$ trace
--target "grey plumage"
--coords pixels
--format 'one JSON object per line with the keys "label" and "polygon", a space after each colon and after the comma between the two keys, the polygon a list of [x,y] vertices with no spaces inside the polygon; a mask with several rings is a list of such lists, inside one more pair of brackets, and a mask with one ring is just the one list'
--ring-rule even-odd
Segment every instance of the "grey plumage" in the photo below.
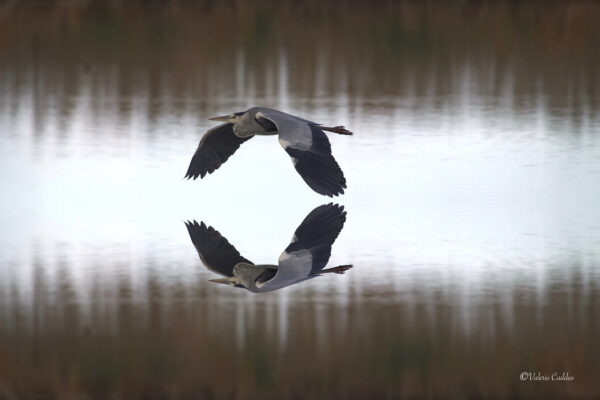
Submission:
{"label": "grey plumage", "polygon": [[296,230],[290,243],[281,254],[277,265],[255,265],[250,261],[243,257],[239,253],[219,232],[203,223],[191,222],[186,223],[190,237],[204,265],[209,269],[220,274],[226,278],[211,280],[214,282],[227,284],[238,287],[242,287],[256,293],[272,291],[310,279],[325,273],[344,273],[352,265],[343,265],[328,269],[324,269],[329,260],[332,246],[343,227],[346,217],[343,206],[328,204],[316,208],[307,216]]}
{"label": "grey plumage", "polygon": [[280,111],[262,107],[253,107],[246,111],[210,119],[226,123],[210,130],[204,135],[191,161],[185,177],[195,179],[211,173],[221,166],[240,146],[244,142],[256,135],[278,135],[280,144],[291,158],[296,170],[308,185],[316,192],[330,197],[343,194],[346,187],[346,182],[343,172],[332,155],[330,142],[323,131],[327,131],[345,135],[353,134],[341,126],[329,127],[292,115]]}

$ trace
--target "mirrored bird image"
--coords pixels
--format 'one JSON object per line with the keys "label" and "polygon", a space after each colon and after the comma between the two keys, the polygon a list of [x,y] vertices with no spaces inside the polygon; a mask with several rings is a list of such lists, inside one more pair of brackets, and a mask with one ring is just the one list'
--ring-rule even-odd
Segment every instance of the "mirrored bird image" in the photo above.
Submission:
{"label": "mirrored bird image", "polygon": [[219,117],[210,118],[210,120],[225,122],[220,125],[207,131],[202,138],[188,168],[185,178],[190,179],[203,178],[206,174],[210,174],[220,167],[243,143],[256,135],[278,135],[279,143],[291,158],[296,170],[308,185],[317,193],[331,197],[343,194],[346,187],[346,182],[343,172],[332,155],[330,143],[324,131],[345,135],[353,135],[342,126],[329,127],[279,111],[263,107],[254,107],[245,111]]}
{"label": "mirrored bird image", "polygon": [[345,265],[324,269],[329,260],[332,246],[343,227],[346,217],[343,207],[332,203],[315,208],[307,215],[295,232],[290,243],[280,256],[277,265],[256,265],[241,255],[219,232],[203,223],[186,221],[186,226],[191,239],[204,265],[210,270],[225,277],[211,280],[211,282],[225,284],[240,288],[244,288],[255,293],[267,292],[283,288],[328,273],[342,274],[353,265]]}

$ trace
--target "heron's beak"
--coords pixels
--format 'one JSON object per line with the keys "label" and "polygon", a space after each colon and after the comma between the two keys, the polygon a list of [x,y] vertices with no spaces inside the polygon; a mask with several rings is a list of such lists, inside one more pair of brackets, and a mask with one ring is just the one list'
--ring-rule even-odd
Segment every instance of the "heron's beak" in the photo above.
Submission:
{"label": "heron's beak", "polygon": [[232,277],[228,277],[224,278],[208,280],[211,282],[216,283],[226,284],[229,285],[234,286],[238,283],[237,282],[236,278]]}
{"label": "heron's beak", "polygon": [[221,116],[209,118],[209,120],[215,121],[228,122],[234,122],[236,116],[234,115],[224,115],[226,116]]}

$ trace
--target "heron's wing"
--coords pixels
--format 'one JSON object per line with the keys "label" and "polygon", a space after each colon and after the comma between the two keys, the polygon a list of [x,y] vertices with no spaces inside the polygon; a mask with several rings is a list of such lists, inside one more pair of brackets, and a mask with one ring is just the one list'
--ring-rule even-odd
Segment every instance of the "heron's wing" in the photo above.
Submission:
{"label": "heron's wing", "polygon": [[318,124],[284,113],[268,109],[257,113],[257,117],[269,118],[277,127],[279,132],[279,141],[281,145],[291,158],[297,171],[308,185],[315,191],[320,194],[332,197],[343,193],[346,186],[346,180],[340,167],[332,155],[330,142],[324,132],[320,129]]}
{"label": "heron's wing", "polygon": [[208,173],[210,174],[220,167],[240,146],[243,143],[252,137],[240,138],[234,134],[232,123],[225,123],[207,131],[202,138],[188,168],[185,178],[189,179],[193,177],[194,181],[199,175],[202,179]]}
{"label": "heron's wing", "polygon": [[252,262],[241,256],[239,252],[218,231],[211,227],[207,227],[202,221],[199,225],[197,221],[186,221],[186,226],[191,239],[196,249],[203,264],[210,270],[224,276],[233,277],[233,269],[235,265],[241,262],[252,264]]}
{"label": "heron's wing", "polygon": [[329,260],[332,246],[342,229],[346,219],[346,213],[343,207],[332,203],[320,206],[311,211],[296,230],[291,242],[279,257],[279,267],[276,273],[270,281],[263,283],[269,287],[283,287],[314,277],[324,268]]}
{"label": "heron's wing", "polygon": [[316,125],[311,125],[310,128],[312,132],[312,145],[308,148],[291,145],[284,145],[284,148],[291,158],[297,171],[308,185],[317,193],[331,197],[343,194],[346,187],[346,181],[342,171],[338,164],[332,155],[329,141],[325,134]]}

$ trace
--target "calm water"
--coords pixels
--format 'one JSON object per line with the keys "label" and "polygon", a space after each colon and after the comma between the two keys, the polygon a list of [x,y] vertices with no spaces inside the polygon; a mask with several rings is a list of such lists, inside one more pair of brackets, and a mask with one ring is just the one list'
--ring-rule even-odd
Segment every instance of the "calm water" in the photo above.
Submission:
{"label": "calm water", "polygon": [[[583,2],[541,5],[396,5],[256,6],[241,1],[238,5],[146,7],[7,6],[0,10],[0,261],[0,398],[270,398],[527,397],[600,397],[600,344],[600,61],[600,6]],[[324,276],[274,292],[258,295],[207,281],[219,277],[202,267],[183,222],[194,218],[218,229],[249,261],[273,264],[308,211],[330,200],[312,192],[298,176],[276,140],[268,137],[251,140],[214,174],[195,182],[182,179],[202,133],[215,124],[206,119],[256,105],[269,106],[327,124],[342,124],[356,133],[353,137],[331,135],[332,149],[348,180],[347,194],[333,200],[347,209],[347,223],[333,247],[330,265],[354,264],[345,275]],[[569,373],[573,382],[520,381],[522,371],[547,375]]]}

